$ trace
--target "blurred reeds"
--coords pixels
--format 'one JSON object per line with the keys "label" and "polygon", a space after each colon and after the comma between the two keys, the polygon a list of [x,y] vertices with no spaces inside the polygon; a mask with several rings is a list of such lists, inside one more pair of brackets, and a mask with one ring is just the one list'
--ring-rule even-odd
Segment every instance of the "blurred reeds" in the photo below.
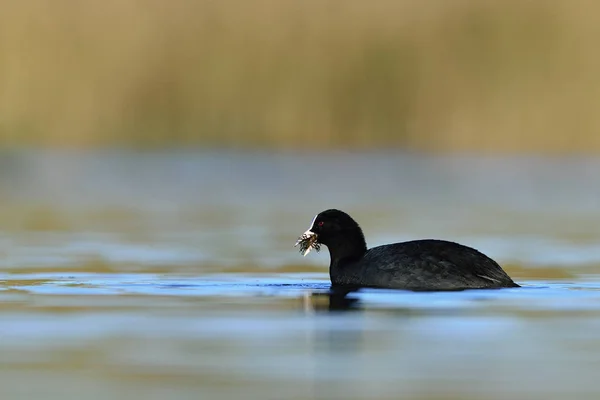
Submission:
{"label": "blurred reeds", "polygon": [[125,145],[134,147],[203,146],[290,148],[365,148],[400,147],[425,150],[530,151],[546,152],[599,151],[600,143],[600,3],[580,0],[424,0],[179,0],[172,2],[161,0],[4,0],[0,6],[0,147],[45,146],[92,147]]}

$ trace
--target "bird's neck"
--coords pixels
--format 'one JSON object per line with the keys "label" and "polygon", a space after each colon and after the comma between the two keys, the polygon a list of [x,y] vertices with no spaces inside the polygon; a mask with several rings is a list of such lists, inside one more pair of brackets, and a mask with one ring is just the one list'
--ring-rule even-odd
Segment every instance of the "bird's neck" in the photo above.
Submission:
{"label": "bird's neck", "polygon": [[351,231],[332,239],[327,245],[330,253],[331,262],[330,267],[342,267],[346,264],[356,261],[362,258],[366,252],[367,248],[363,233],[360,229]]}

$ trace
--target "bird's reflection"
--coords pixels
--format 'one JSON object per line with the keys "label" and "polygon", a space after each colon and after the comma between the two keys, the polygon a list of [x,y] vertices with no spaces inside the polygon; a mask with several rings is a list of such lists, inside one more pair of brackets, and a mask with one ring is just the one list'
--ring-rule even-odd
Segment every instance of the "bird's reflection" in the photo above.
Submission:
{"label": "bird's reflection", "polygon": [[307,292],[303,299],[303,303],[304,309],[307,313],[312,312],[323,312],[346,311],[356,311],[361,309],[359,299],[350,295],[356,290],[340,290],[332,289],[327,292],[312,291],[314,292]]}
{"label": "bird's reflection", "polygon": [[[304,311],[308,314],[322,314],[316,320],[321,321],[310,330],[309,339],[312,343],[313,368],[311,385],[312,397],[326,399],[343,398],[344,390],[343,386],[337,385],[332,385],[330,380],[323,378],[332,376],[332,371],[338,376],[351,376],[356,373],[356,366],[365,346],[364,336],[363,311],[360,300],[353,291],[343,291],[331,289],[327,291],[314,291],[306,292],[303,301]],[[334,361],[340,358],[357,361],[340,364]],[[350,311],[360,311],[356,313],[346,314]],[[353,322],[349,324],[348,316]]]}

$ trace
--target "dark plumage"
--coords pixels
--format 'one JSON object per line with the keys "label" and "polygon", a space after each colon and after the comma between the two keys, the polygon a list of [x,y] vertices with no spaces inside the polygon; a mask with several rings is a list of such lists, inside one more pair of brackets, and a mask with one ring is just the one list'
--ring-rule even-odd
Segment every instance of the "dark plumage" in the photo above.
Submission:
{"label": "dark plumage", "polygon": [[333,288],[350,288],[371,287],[416,290],[451,290],[519,287],[496,262],[475,249],[450,241],[427,239],[384,245],[368,249],[360,226],[347,214],[339,210],[331,209],[318,214],[313,221],[312,225],[300,238],[297,243],[302,245],[305,256],[316,243],[327,246],[330,253],[330,276]]}

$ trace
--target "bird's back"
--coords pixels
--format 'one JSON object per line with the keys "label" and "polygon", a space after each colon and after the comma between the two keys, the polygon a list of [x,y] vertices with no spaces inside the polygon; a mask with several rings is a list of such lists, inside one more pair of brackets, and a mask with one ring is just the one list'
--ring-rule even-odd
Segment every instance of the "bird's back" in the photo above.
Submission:
{"label": "bird's back", "polygon": [[375,247],[367,251],[363,258],[352,264],[332,272],[332,280],[337,280],[339,284],[354,284],[360,286],[418,290],[456,290],[472,288],[485,288],[518,287],[496,262],[475,249],[457,243],[441,240],[425,239],[392,244]]}

